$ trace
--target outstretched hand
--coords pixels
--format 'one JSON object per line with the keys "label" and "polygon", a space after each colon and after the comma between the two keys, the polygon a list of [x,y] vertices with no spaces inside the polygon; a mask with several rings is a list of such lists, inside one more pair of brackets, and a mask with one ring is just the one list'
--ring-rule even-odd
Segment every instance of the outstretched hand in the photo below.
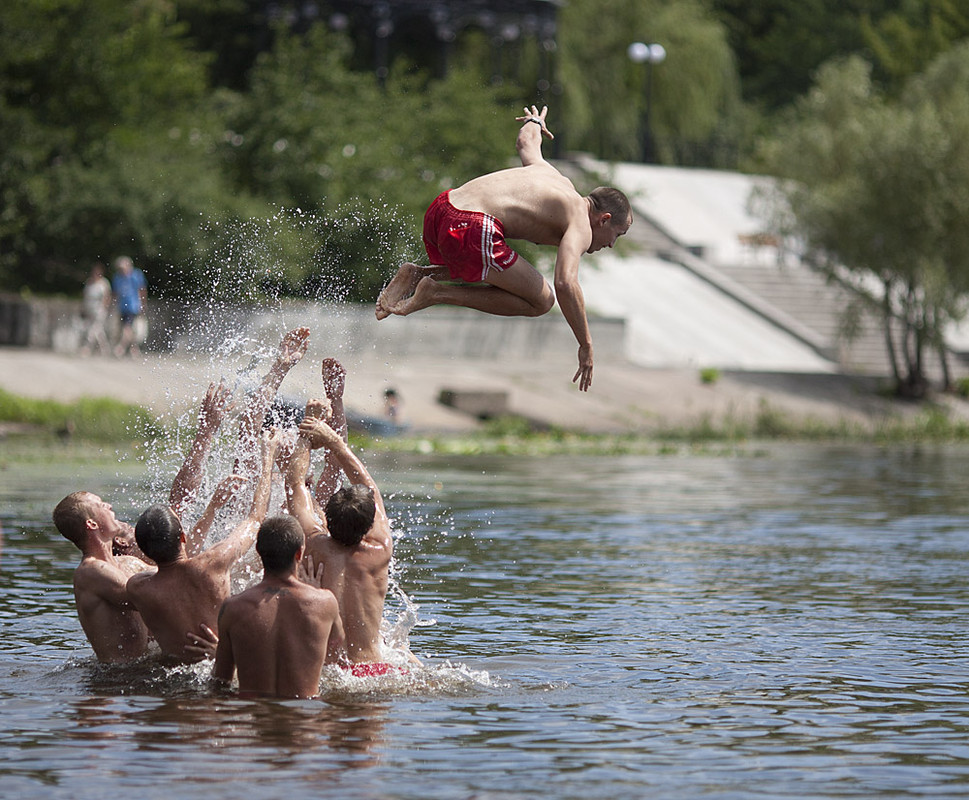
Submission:
{"label": "outstretched hand", "polygon": [[307,350],[310,331],[305,327],[300,327],[286,333],[280,344],[277,359],[279,365],[290,368],[300,361]]}
{"label": "outstretched hand", "polygon": [[343,444],[342,437],[325,422],[321,418],[305,417],[299,426],[300,435],[307,439],[312,450],[324,447],[332,449]]}
{"label": "outstretched hand", "polygon": [[247,481],[243,475],[233,474],[221,480],[217,486],[212,496],[212,504],[216,507],[221,508],[228,504],[238,493],[241,488]]}
{"label": "outstretched hand", "polygon": [[219,428],[224,417],[232,409],[232,392],[221,379],[218,384],[210,383],[199,411],[199,427],[214,430]]}
{"label": "outstretched hand", "polygon": [[542,135],[549,139],[554,139],[553,135],[548,129],[546,125],[547,106],[543,106],[540,112],[534,104],[529,108],[528,106],[524,107],[525,116],[516,117],[516,121],[526,123],[534,120],[540,127]]}
{"label": "outstretched hand", "polygon": [[580,391],[588,391],[592,384],[593,368],[593,354],[591,346],[580,346],[578,351],[579,367],[572,380],[574,384],[578,380]]}
{"label": "outstretched hand", "polygon": [[323,580],[324,568],[324,563],[314,563],[313,556],[307,555],[298,563],[298,577],[301,582],[319,588],[324,588]]}

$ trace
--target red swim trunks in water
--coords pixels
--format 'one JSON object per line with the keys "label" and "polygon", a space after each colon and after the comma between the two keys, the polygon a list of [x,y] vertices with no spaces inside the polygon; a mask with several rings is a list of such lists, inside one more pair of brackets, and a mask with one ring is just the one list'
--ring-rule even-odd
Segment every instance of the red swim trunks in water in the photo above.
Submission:
{"label": "red swim trunks in water", "polygon": [[408,674],[407,670],[388,663],[378,662],[371,662],[369,663],[356,663],[348,665],[341,665],[344,670],[348,671],[355,677],[376,677],[391,674]]}
{"label": "red swim trunks in water", "polygon": [[504,237],[503,226],[499,220],[487,214],[457,209],[449,201],[449,192],[445,192],[436,197],[424,216],[423,240],[431,265],[447,265],[451,278],[471,282],[483,282],[490,268],[501,271],[513,266],[519,255],[506,244]]}

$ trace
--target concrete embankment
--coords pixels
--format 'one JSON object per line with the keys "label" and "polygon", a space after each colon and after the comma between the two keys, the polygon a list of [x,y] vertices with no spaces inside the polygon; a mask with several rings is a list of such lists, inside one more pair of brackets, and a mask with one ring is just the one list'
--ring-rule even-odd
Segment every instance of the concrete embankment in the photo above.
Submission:
{"label": "concrete embankment", "polygon": [[381,417],[385,389],[394,388],[402,399],[402,418],[415,431],[463,431],[479,426],[478,418],[439,403],[442,392],[500,394],[508,411],[544,424],[592,432],[645,433],[660,427],[692,425],[700,421],[751,418],[765,406],[796,417],[867,422],[904,410],[878,396],[873,381],[838,375],[725,372],[712,384],[703,384],[698,369],[648,369],[634,365],[625,357],[623,321],[597,318],[591,321],[596,350],[595,382],[590,392],[581,394],[571,381],[576,368],[576,344],[566,323],[557,313],[538,319],[500,319],[458,309],[431,309],[419,315],[376,322],[370,307],[285,303],[270,309],[238,308],[200,309],[178,314],[155,303],[149,353],[133,359],[77,355],[76,336],[62,327],[47,347],[0,347],[0,388],[29,397],[71,400],[81,396],[107,396],[147,405],[157,413],[180,413],[196,403],[208,382],[223,377],[235,385],[248,385],[262,375],[283,332],[303,324],[311,329],[310,350],[282,384],[281,395],[301,401],[320,393],[319,364],[327,355],[341,359],[348,371],[346,403],[353,415]]}

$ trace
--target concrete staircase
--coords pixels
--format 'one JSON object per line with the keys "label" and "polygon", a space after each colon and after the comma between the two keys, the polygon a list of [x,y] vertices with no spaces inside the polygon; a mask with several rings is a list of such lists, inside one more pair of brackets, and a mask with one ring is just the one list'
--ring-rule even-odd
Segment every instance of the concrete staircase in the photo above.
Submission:
{"label": "concrete staircase", "polygon": [[[679,265],[706,281],[758,316],[783,329],[835,364],[844,373],[885,377],[892,373],[879,313],[852,288],[834,280],[779,249],[770,237],[744,235],[739,228],[729,235],[725,231],[745,216],[742,210],[719,205],[726,194],[717,186],[719,175],[695,170],[682,171],[687,178],[682,185],[681,206],[674,210],[659,202],[650,203],[650,176],[641,167],[614,165],[607,176],[601,163],[579,155],[571,165],[576,172],[611,179],[613,184],[627,190],[634,208],[635,222],[625,239],[628,246]],[[936,380],[943,372],[936,353],[925,352],[927,376]],[[715,230],[719,241],[711,248],[704,247],[701,233],[704,228]],[[681,221],[695,216],[692,235],[699,237],[701,245],[683,238],[682,231],[690,226]],[[961,356],[953,350],[949,360],[954,371],[961,371]]]}

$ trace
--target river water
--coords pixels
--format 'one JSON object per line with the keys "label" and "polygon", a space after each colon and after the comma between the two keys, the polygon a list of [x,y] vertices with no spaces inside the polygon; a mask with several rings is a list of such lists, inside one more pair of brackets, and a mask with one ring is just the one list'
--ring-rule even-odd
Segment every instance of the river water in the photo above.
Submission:
{"label": "river water", "polygon": [[4,533],[0,572],[0,797],[271,798],[716,798],[969,797],[969,640],[967,634],[969,542],[969,449],[790,445],[741,454],[539,458],[366,455],[396,521],[396,595],[388,601],[388,621],[405,630],[424,667],[405,677],[361,680],[325,675],[321,700],[256,701],[214,696],[206,686],[204,665],[175,671],[151,665],[109,669],[95,664],[74,612],[70,577],[78,554],[51,526],[50,510],[59,497],[81,486],[103,493],[122,517],[135,518],[150,484],[141,468],[8,466],[0,475],[0,512]]}

